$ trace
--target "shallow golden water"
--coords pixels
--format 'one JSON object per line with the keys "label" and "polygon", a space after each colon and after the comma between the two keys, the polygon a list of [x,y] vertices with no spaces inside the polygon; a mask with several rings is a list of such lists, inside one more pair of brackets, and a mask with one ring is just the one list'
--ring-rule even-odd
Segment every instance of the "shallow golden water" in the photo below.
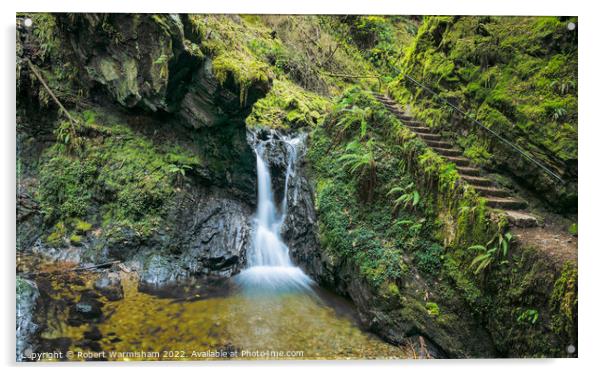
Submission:
{"label": "shallow golden water", "polygon": [[[352,315],[352,307],[341,302],[339,297],[321,293],[321,297],[304,293],[289,293],[262,295],[248,295],[238,292],[202,299],[183,300],[160,297],[138,291],[136,275],[123,273],[124,299],[117,301],[106,301],[103,310],[106,319],[96,325],[102,334],[100,358],[111,360],[191,360],[235,359],[330,359],[401,358],[408,357],[407,351],[386,343],[374,335],[361,330]],[[73,340],[69,350],[75,352],[73,360],[82,360],[76,353],[94,357],[98,353],[78,346],[82,341],[84,332],[91,326],[71,327],[60,319],[65,319],[65,314],[54,314],[52,318],[60,322],[51,322],[42,336],[47,338],[68,337]]]}
{"label": "shallow golden water", "polygon": [[[126,283],[124,300],[110,303],[105,309],[115,309],[110,318],[100,326],[103,336],[113,331],[122,341],[116,343],[104,342],[102,346],[105,350],[128,351],[134,349],[142,351],[159,351],[163,357],[182,355],[186,358],[191,358],[214,355],[215,351],[229,352],[239,359],[298,358],[352,358],[398,357],[402,356],[401,350],[385,343],[372,335],[361,331],[351,319],[340,315],[332,308],[320,302],[319,297],[296,293],[269,295],[252,295],[236,294],[225,297],[217,297],[188,302],[179,302],[138,292],[135,283],[131,281]],[[182,351],[182,353],[170,353],[170,351]]]}

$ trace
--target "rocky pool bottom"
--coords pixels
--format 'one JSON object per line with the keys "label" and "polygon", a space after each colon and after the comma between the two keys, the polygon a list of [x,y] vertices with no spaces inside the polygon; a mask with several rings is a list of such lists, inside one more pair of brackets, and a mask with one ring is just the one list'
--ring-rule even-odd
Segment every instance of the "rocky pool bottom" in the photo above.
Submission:
{"label": "rocky pool bottom", "polygon": [[[97,269],[72,271],[73,263],[33,264],[33,258],[19,257],[18,270],[36,283],[38,291],[31,318],[37,327],[32,336],[21,344],[26,360],[204,360],[227,359],[259,360],[288,359],[394,359],[415,357],[412,348],[401,348],[388,344],[376,336],[361,329],[354,308],[347,300],[317,287],[311,292],[286,291],[263,293],[250,293],[240,289],[232,279],[219,282],[182,285],[162,289],[139,285],[136,272],[117,266],[104,270]],[[18,315],[28,314],[24,309],[19,309]]]}

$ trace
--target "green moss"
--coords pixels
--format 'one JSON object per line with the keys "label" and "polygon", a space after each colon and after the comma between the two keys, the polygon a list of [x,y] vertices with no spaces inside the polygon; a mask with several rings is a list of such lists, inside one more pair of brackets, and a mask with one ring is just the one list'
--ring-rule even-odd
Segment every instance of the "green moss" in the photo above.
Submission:
{"label": "green moss", "polygon": [[199,157],[177,145],[167,142],[156,144],[151,140],[139,134],[135,134],[130,128],[119,124],[110,123],[111,119],[102,119],[105,123],[98,124],[99,113],[86,112],[83,117],[98,130],[102,130],[103,138],[91,138],[82,143],[82,148],[78,155],[68,154],[58,142],[45,151],[40,169],[40,188],[36,194],[47,223],[51,224],[57,221],[73,222],[73,229],[79,234],[83,234],[91,229],[91,224],[82,218],[101,222],[102,233],[108,235],[118,232],[123,228],[129,228],[142,237],[147,237],[160,227],[164,216],[165,206],[177,188],[178,184],[189,171],[201,165]]}
{"label": "green moss", "polygon": [[577,223],[573,223],[569,226],[568,231],[571,235],[576,236],[578,235],[578,225]]}
{"label": "green moss", "polygon": [[[401,71],[430,86],[444,98],[461,108],[490,128],[516,144],[553,169],[566,170],[573,167],[572,161],[577,159],[577,52],[576,33],[567,31],[566,22],[576,22],[576,19],[562,20],[556,17],[436,17],[426,17],[402,62]],[[491,167],[492,155],[498,154],[497,162],[505,163],[504,168],[512,170],[515,175],[530,176],[534,187],[543,186],[552,192],[546,192],[546,201],[571,203],[572,193],[546,183],[548,176],[542,171],[533,172],[529,164],[508,162],[516,157],[515,151],[483,131],[479,131],[471,122],[457,117],[429,93],[400,76],[389,84],[389,92],[402,103],[412,105],[412,112],[429,126],[444,128],[450,137],[461,145],[466,156],[478,164]],[[468,140],[464,139],[466,130],[471,134]]]}
{"label": "green moss", "polygon": [[315,127],[323,121],[327,112],[332,106],[330,101],[323,97],[305,90],[287,80],[276,79],[274,82],[272,89],[265,98],[261,99],[254,104],[251,114],[247,117],[246,122],[249,127],[261,125],[273,128],[286,128]]}
{"label": "green moss", "polygon": [[55,16],[47,13],[35,13],[26,15],[32,20],[32,33],[34,37],[38,42],[40,47],[38,54],[42,59],[50,58],[52,57],[56,58],[58,52],[60,47],[60,40],[58,36],[58,32]]}
{"label": "green moss", "polygon": [[70,244],[76,246],[81,245],[82,241],[82,237],[81,236],[76,234],[72,234],[69,238]]}
{"label": "green moss", "polygon": [[429,314],[435,317],[438,317],[440,314],[441,313],[438,305],[436,304],[438,303],[431,302],[427,302],[425,306]]}
{"label": "green moss", "polygon": [[569,263],[564,266],[561,274],[555,282],[553,290],[550,299],[550,307],[554,314],[552,317],[552,326],[555,332],[559,334],[566,334],[572,337],[575,335],[577,316],[577,304],[578,300],[577,289],[577,269],[575,265]]}
{"label": "green moss", "polygon": [[65,245],[64,238],[66,234],[66,228],[64,222],[59,222],[54,225],[50,234],[46,237],[46,241],[50,246],[57,247],[61,247]]}
{"label": "green moss", "polygon": [[225,84],[230,78],[240,89],[240,99],[241,105],[245,105],[248,89],[255,84],[265,84],[271,79],[272,73],[267,64],[255,56],[246,46],[245,35],[249,34],[243,24],[235,22],[234,18],[229,16],[192,15],[189,18],[196,32],[200,37],[202,41],[201,47],[212,56],[212,66],[214,75],[221,84]]}
{"label": "green moss", "polygon": [[79,234],[84,234],[90,231],[93,225],[85,221],[79,219],[75,219],[73,224],[75,231]]}
{"label": "green moss", "polygon": [[231,52],[233,53],[222,53],[213,60],[213,72],[220,83],[224,84],[228,78],[232,77],[234,81],[240,88],[240,97],[241,105],[246,104],[247,91],[252,85],[260,83],[267,84],[269,80],[269,74],[265,63],[252,59],[248,58],[248,56],[241,53]]}
{"label": "green moss", "polygon": [[415,253],[416,263],[417,266],[420,271],[426,274],[435,275],[440,271],[442,262],[441,260],[443,256],[444,250],[439,244],[433,244]]}

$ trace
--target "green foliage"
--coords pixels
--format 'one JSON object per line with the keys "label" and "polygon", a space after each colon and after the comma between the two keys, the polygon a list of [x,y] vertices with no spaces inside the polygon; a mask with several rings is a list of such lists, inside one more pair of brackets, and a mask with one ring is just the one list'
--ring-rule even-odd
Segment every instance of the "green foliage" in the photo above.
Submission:
{"label": "green foliage", "polygon": [[386,195],[395,195],[399,196],[394,200],[394,210],[396,211],[402,206],[405,208],[412,207],[416,208],[420,202],[420,194],[415,188],[415,183],[411,182],[403,187],[397,186],[391,189]]}
{"label": "green foliage", "polygon": [[255,84],[265,84],[271,80],[273,74],[266,63],[255,56],[246,45],[244,38],[246,34],[244,25],[234,21],[233,17],[225,15],[190,15],[189,18],[196,32],[201,38],[204,51],[213,56],[212,65],[214,75],[221,84],[225,84],[230,79],[240,87],[240,105],[246,104],[248,89]]}
{"label": "green foliage", "polygon": [[360,131],[359,136],[359,140],[365,139],[367,135],[370,117],[372,116],[372,111],[371,107],[361,108],[355,105],[349,109],[343,109],[344,114],[336,124],[337,128],[339,128],[339,133],[346,133],[349,129],[353,127],[358,126]]}
{"label": "green foliage", "polygon": [[535,309],[527,309],[523,311],[522,311],[518,317],[517,318],[517,322],[526,322],[532,325],[536,323],[538,321],[539,317],[539,312]]}
{"label": "green foliage", "polygon": [[56,56],[60,47],[60,41],[57,34],[57,27],[55,18],[53,15],[46,13],[34,13],[27,16],[32,20],[32,33],[34,37],[38,42],[40,48],[37,52],[38,56],[43,60],[51,57],[52,56]]}
{"label": "green foliage", "polygon": [[[473,245],[467,249],[471,251],[476,251],[480,254],[475,257],[470,264],[470,268],[474,268],[474,273],[478,274],[488,269],[496,259],[503,259],[507,257],[509,248],[513,237],[510,232],[503,234],[499,232],[485,245]],[[507,263],[507,261],[502,260],[502,264]]]}
{"label": "green foliage", "polygon": [[573,223],[569,226],[568,231],[571,235],[576,236],[578,235],[578,225],[577,223]]}
{"label": "green foliage", "polygon": [[348,15],[343,18],[342,26],[346,25],[347,27],[341,27],[341,31],[349,41],[359,47],[363,56],[375,66],[379,71],[386,76],[395,76],[398,72],[398,64],[404,53],[404,48],[410,44],[417,31],[418,22],[409,17],[401,16],[352,16]]}
{"label": "green foliage", "polygon": [[431,302],[427,302],[425,306],[429,314],[436,317],[440,315],[440,309],[437,303]]}
{"label": "green foliage", "polygon": [[72,217],[85,217],[92,204],[97,173],[97,166],[74,157],[64,154],[56,144],[47,151],[47,159],[40,168],[40,187],[37,192],[38,198],[40,202],[41,210],[47,221],[53,222],[59,219],[66,219]]}
{"label": "green foliage", "polygon": [[[147,236],[160,226],[164,213],[164,207],[187,172],[199,166],[200,160],[189,151],[168,142],[156,144],[146,137],[134,133],[127,127],[120,125],[95,125],[106,136],[101,140],[94,138],[82,139],[81,148],[77,155],[72,155],[65,150],[62,143],[57,143],[46,150],[40,168],[40,187],[36,194],[47,223],[51,225],[56,222],[69,222],[77,234],[83,234],[91,229],[91,224],[80,218],[94,219],[97,214],[102,217],[102,231],[106,236],[111,234],[110,227],[132,229],[141,236]],[[95,121],[98,114],[89,112],[82,114],[88,124]],[[47,240],[56,243],[59,236],[57,235]]]}
{"label": "green foliage", "polygon": [[559,334],[566,334],[573,337],[576,330],[578,299],[577,286],[577,267],[571,263],[567,263],[563,268],[561,274],[555,282],[550,298],[549,307],[553,311],[552,324],[553,330]]}
{"label": "green foliage", "polygon": [[372,201],[377,182],[377,165],[375,151],[374,141],[370,140],[364,143],[356,140],[348,144],[345,149],[345,153],[337,160],[342,163],[342,167],[347,171],[358,184],[360,191],[360,196],[364,201],[368,202]]}
{"label": "green foliage", "polygon": [[[562,171],[574,167],[573,161],[577,159],[577,53],[576,32],[567,31],[566,22],[578,22],[575,18],[563,19],[556,17],[434,17],[426,17],[402,62],[402,71],[433,88],[441,96],[467,112],[473,117],[522,148],[545,164]],[[484,131],[476,129],[471,122],[458,118],[429,93],[400,76],[389,84],[389,91],[398,101],[411,104],[414,115],[430,126],[449,130],[450,136],[464,149],[464,155],[481,165],[491,166],[493,152],[500,155],[499,160],[516,175],[530,175],[534,186],[548,186],[548,176],[542,171],[532,172],[528,163],[508,163],[515,155],[513,150]],[[559,204],[572,204],[572,195],[556,186],[549,186],[548,200],[555,200],[552,195],[560,196]]]}
{"label": "green foliage", "polygon": [[78,132],[79,125],[68,120],[63,120],[65,121],[61,121],[54,131],[54,134],[59,142],[58,144],[66,149],[69,153],[76,153],[80,151],[82,146],[83,141],[79,135]]}
{"label": "green foliage", "polygon": [[426,274],[432,275],[436,275],[440,270],[442,265],[442,261],[444,250],[439,244],[433,243],[430,246],[426,247],[421,251],[416,252],[415,255],[416,265],[420,271]]}
{"label": "green foliage", "polygon": [[82,241],[82,237],[81,236],[76,234],[72,234],[69,238],[70,244],[76,246],[77,246],[81,245]]}
{"label": "green foliage", "polygon": [[331,107],[331,102],[327,99],[316,94],[306,91],[287,80],[275,79],[272,88],[265,98],[261,99],[254,104],[251,114],[247,117],[246,122],[247,126],[268,126],[272,128],[287,128],[314,127],[323,122],[325,114]]}
{"label": "green foliage", "polygon": [[76,218],[73,225],[75,230],[78,234],[84,234],[90,231],[92,227],[92,224],[80,219]]}
{"label": "green foliage", "polygon": [[46,241],[50,246],[57,247],[61,247],[65,245],[64,238],[66,234],[66,228],[64,222],[57,222],[52,229],[52,232],[47,236]]}

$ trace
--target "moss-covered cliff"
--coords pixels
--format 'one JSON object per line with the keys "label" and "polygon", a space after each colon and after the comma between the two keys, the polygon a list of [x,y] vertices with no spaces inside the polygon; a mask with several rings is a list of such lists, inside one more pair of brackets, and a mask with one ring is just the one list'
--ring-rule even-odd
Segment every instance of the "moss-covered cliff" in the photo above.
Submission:
{"label": "moss-covered cliff", "polygon": [[[404,103],[409,103],[417,116],[430,126],[445,130],[474,162],[490,169],[512,175],[519,184],[536,193],[549,206],[560,212],[576,212],[577,192],[577,30],[568,27],[569,23],[576,24],[576,18],[560,17],[426,17],[415,38],[397,67],[402,74],[389,87],[394,96]],[[464,110],[491,129],[517,145],[563,178],[561,183],[502,143],[452,111],[428,92],[405,78],[404,73],[432,88],[443,98]]]}
{"label": "moss-covered cliff", "polygon": [[[343,96],[324,125],[312,132],[310,153],[316,192],[316,206],[320,223],[319,233],[327,271],[317,275],[325,283],[350,296],[358,306],[368,326],[395,342],[423,336],[444,356],[567,356],[566,347],[576,342],[576,264],[574,258],[557,258],[539,244],[535,247],[512,238],[503,215],[484,206],[484,202],[473,189],[461,183],[455,165],[436,154],[406,128],[380,103],[369,93],[354,88]],[[491,258],[480,257],[480,251],[490,254]]]}

